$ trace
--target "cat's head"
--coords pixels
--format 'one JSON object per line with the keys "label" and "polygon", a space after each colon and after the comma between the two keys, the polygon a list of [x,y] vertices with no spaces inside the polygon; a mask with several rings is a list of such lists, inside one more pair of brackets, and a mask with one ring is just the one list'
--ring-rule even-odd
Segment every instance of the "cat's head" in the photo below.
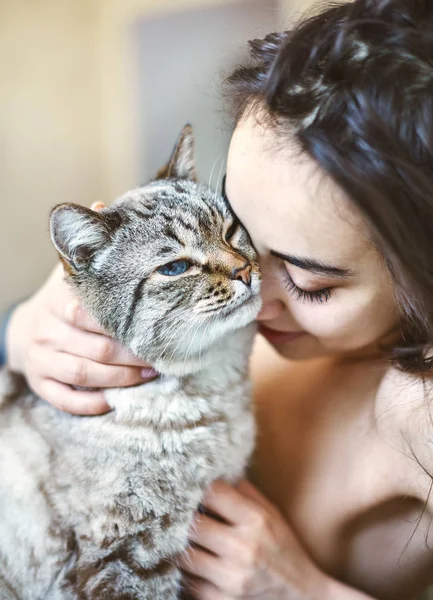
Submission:
{"label": "cat's head", "polygon": [[254,320],[260,307],[260,276],[256,252],[245,229],[237,220],[224,199],[196,181],[193,132],[190,126],[186,126],[167,166],[159,172],[157,179],[120,197],[114,204],[97,211],[73,204],[60,204],[52,210],[50,222],[52,240],[64,264],[68,277],[84,304],[104,329],[162,372],[176,370],[176,365],[195,360],[228,332],[244,326]]}

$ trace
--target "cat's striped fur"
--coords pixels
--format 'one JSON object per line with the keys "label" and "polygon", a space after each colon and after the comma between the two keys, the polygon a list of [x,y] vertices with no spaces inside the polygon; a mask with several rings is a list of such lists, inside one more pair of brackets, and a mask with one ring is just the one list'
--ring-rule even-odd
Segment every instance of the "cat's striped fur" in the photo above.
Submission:
{"label": "cat's striped fur", "polygon": [[27,600],[134,600],[138,599],[169,600],[179,597],[180,583],[176,561],[186,546],[189,526],[206,487],[218,477],[234,482],[242,475],[253,446],[254,422],[251,410],[248,360],[255,329],[252,323],[259,308],[259,274],[255,251],[246,233],[223,200],[195,182],[192,130],[186,127],[162,178],[124,195],[115,204],[98,212],[73,205],[59,205],[51,215],[52,237],[78,295],[102,326],[163,374],[157,381],[135,387],[111,390],[105,394],[114,411],[99,417],[78,417],[63,413],[28,392],[4,391],[11,378],[3,371],[0,380],[3,390],[0,415],[0,597]]}

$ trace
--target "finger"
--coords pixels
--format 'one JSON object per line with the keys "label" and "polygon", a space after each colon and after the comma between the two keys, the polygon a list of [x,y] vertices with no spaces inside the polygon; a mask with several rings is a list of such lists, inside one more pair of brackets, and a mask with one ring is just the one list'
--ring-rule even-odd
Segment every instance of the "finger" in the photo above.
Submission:
{"label": "finger", "polygon": [[237,525],[245,522],[251,514],[257,513],[257,503],[249,498],[247,498],[236,489],[223,480],[217,480],[207,492],[204,498],[203,503],[206,508],[220,516],[229,523]]}
{"label": "finger", "polygon": [[63,320],[71,326],[75,328],[100,334],[105,333],[95,319],[87,311],[77,298],[73,298],[63,306],[57,314]]}
{"label": "finger", "polygon": [[61,352],[53,352],[48,350],[40,349],[37,357],[35,366],[36,370],[51,379],[74,386],[88,388],[106,388],[125,387],[138,384],[144,381],[141,368],[133,367],[125,367],[106,365],[102,364],[83,358]]}
{"label": "finger", "polygon": [[64,307],[76,297],[67,281],[65,274],[65,269],[60,261],[51,273],[45,284],[40,291],[42,295],[46,295],[48,300],[56,314],[63,314]]}
{"label": "finger", "polygon": [[189,547],[180,560],[180,568],[192,575],[203,579],[212,584],[222,591],[225,590],[238,589],[239,585],[239,579],[237,570],[231,563],[220,558],[212,555],[198,548],[193,547]]}
{"label": "finger", "polygon": [[62,262],[59,260],[49,276],[46,284],[52,285],[56,285],[63,295],[69,296],[71,299],[73,296],[72,291],[66,280],[65,275],[65,269]]}
{"label": "finger", "polygon": [[83,358],[77,357],[63,353],[56,353],[60,360],[53,361],[51,368],[51,374],[52,378],[67,384],[80,387],[95,388],[118,388],[136,385],[155,377],[157,372],[147,371],[141,368],[120,366],[106,365]]}
{"label": "finger", "polygon": [[51,329],[55,331],[53,345],[56,350],[69,353],[79,357],[83,357],[100,363],[121,366],[135,366],[143,368],[149,367],[149,365],[135,356],[124,346],[118,341],[108,336],[89,332],[77,329],[61,321],[56,321],[56,327]]}
{"label": "finger", "polygon": [[76,391],[61,383],[50,379],[43,379],[34,387],[34,391],[43,399],[62,411],[78,415],[97,415],[105,413],[111,410],[106,402],[102,392],[98,392]]}
{"label": "finger", "polygon": [[252,483],[245,479],[243,479],[238,483],[237,488],[239,492],[246,497],[260,505],[267,511],[271,511],[275,512],[275,507]]}
{"label": "finger", "polygon": [[186,574],[184,574],[182,581],[187,590],[190,595],[183,596],[187,599],[192,598],[195,600],[233,600],[231,598],[212,584],[193,576]]}
{"label": "finger", "polygon": [[244,555],[246,549],[244,542],[236,537],[232,527],[217,521],[211,517],[199,515],[195,519],[189,533],[189,540],[200,546],[200,547],[226,559],[230,559],[237,560]]}
{"label": "finger", "polygon": [[51,306],[54,313],[63,321],[77,328],[98,333],[104,333],[99,325],[83,306],[73,292],[66,280],[64,270],[62,266],[58,265],[53,271],[47,283],[46,293],[51,300]]}
{"label": "finger", "polygon": [[100,202],[93,202],[91,206],[91,210],[98,212],[107,206],[104,203]]}

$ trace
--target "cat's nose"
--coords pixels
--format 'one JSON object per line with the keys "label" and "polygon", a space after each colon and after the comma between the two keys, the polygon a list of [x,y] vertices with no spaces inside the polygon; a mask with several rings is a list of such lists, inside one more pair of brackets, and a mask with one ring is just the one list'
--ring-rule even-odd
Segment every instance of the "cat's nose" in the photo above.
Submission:
{"label": "cat's nose", "polygon": [[241,267],[233,269],[231,275],[231,280],[240,280],[246,285],[250,288],[251,282],[251,272],[252,268],[250,263],[248,262]]}

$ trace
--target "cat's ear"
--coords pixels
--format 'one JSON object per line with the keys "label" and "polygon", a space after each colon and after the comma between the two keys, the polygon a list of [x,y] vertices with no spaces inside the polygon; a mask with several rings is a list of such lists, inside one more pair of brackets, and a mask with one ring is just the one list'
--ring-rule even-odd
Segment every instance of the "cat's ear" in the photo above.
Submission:
{"label": "cat's ear", "polygon": [[113,229],[116,225],[114,215],[105,215],[85,207],[73,204],[60,204],[53,209],[50,216],[50,229],[52,241],[65,265],[76,272],[86,267],[98,251],[102,249],[109,243]]}
{"label": "cat's ear", "polygon": [[183,129],[169,161],[166,166],[161,169],[157,174],[156,179],[178,178],[191,180],[197,182],[197,176],[195,160],[195,140],[192,126],[188,123]]}

